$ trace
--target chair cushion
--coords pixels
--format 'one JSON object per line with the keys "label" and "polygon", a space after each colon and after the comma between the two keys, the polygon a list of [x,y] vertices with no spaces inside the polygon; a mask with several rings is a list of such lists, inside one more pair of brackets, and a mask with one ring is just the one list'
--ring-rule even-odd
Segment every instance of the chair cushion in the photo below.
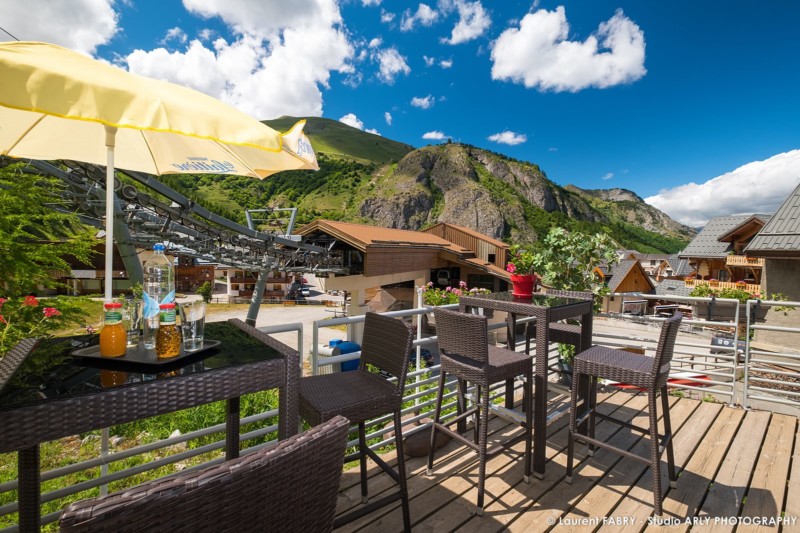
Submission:
{"label": "chair cushion", "polygon": [[531,356],[524,353],[516,352],[508,349],[488,344],[488,365],[484,367],[480,365],[474,360],[456,355],[441,354],[441,366],[444,371],[482,386],[487,386],[494,383],[524,374],[533,368],[533,360]]}
{"label": "chair cushion", "polygon": [[669,364],[663,365],[657,374],[653,372],[653,358],[645,355],[636,354],[603,346],[594,346],[576,355],[573,363],[574,372],[625,383],[647,389],[653,388],[665,378],[669,371]]}
{"label": "chair cushion", "polygon": [[305,377],[299,380],[299,402],[300,416],[313,426],[332,418],[338,414],[347,418],[353,423],[362,422],[394,411],[400,408],[401,400],[395,384],[376,374],[363,370]]}

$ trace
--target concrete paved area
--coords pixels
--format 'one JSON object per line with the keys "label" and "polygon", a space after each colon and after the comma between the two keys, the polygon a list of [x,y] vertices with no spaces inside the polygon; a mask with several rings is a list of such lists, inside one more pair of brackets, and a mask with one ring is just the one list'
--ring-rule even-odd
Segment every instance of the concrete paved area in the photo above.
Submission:
{"label": "concrete paved area", "polygon": [[[328,307],[319,303],[311,303],[307,305],[283,306],[265,305],[260,308],[256,321],[256,327],[274,326],[295,323],[301,323],[303,327],[303,358],[307,359],[311,350],[313,342],[313,322],[334,318],[333,310],[342,308]],[[344,297],[326,294],[320,290],[319,285],[313,275],[305,274],[312,294],[307,298],[308,302],[317,302],[328,301],[341,302]],[[240,308],[223,311],[213,311],[214,304],[210,304],[212,311],[209,317],[209,321],[224,321],[230,318],[238,318],[243,321],[247,318],[248,305],[244,304]],[[320,327],[319,332],[319,343],[326,344],[333,339],[346,339],[347,335],[344,330],[325,327]],[[274,333],[273,337],[293,348],[298,349],[298,340],[297,331],[283,333]],[[187,300],[200,298],[198,296],[187,296]],[[214,296],[224,297],[224,293],[215,294]]]}

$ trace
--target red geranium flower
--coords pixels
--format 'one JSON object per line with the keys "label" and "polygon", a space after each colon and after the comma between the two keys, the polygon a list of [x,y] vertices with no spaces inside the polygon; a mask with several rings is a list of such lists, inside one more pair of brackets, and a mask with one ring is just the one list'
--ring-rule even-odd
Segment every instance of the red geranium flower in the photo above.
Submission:
{"label": "red geranium flower", "polygon": [[49,307],[43,309],[43,313],[46,318],[48,318],[61,315],[60,311],[59,311],[55,308]]}
{"label": "red geranium flower", "polygon": [[39,303],[35,296],[26,296],[23,302],[23,305],[27,306],[36,307],[40,304]]}

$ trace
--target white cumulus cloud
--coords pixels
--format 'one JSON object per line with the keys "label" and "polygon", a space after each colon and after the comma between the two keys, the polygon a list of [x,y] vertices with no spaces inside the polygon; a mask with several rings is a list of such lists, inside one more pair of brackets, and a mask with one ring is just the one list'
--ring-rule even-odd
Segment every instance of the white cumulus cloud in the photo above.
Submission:
{"label": "white cumulus cloud", "polygon": [[374,58],[379,64],[379,69],[378,78],[385,83],[391,85],[400,74],[408,75],[411,71],[406,61],[406,58],[400,54],[396,48],[393,47],[381,50],[374,54]]}
{"label": "white cumulus cloud", "polygon": [[177,41],[180,43],[186,43],[187,39],[186,33],[179,27],[174,27],[168,30],[164,38],[161,42],[161,44],[166,45],[170,41]]}
{"label": "white cumulus cloud", "polygon": [[496,40],[491,54],[493,79],[523,83],[526,87],[544,90],[575,92],[590,87],[604,88],[637,80],[645,75],[645,40],[643,31],[619,9],[611,19],[599,25],[597,32],[583,41],[568,40],[569,28],[563,5],[553,11],[541,10],[528,14],[520,21],[519,26],[507,29]]}
{"label": "white cumulus cloud", "polygon": [[97,47],[109,42],[119,29],[118,24],[118,14],[113,10],[114,0],[76,0],[68,2],[58,1],[34,2],[5,0],[0,3],[0,25],[17,38],[27,41],[42,41],[57,44],[87,54],[93,54]]}
{"label": "white cumulus cloud", "polygon": [[603,180],[609,180],[613,178],[615,173],[609,172],[607,173],[600,178]]}
{"label": "white cumulus cloud", "polygon": [[371,128],[364,130],[368,133],[374,134],[380,136],[382,135],[375,129]]}
{"label": "white cumulus cloud", "polygon": [[209,41],[213,39],[216,34],[215,30],[207,28],[204,28],[197,33],[199,39],[203,41]]}
{"label": "white cumulus cloud", "polygon": [[500,144],[504,144],[513,146],[521,144],[527,142],[527,136],[524,134],[520,134],[507,130],[502,132],[494,134],[488,137],[488,140]]}
{"label": "white cumulus cloud", "polygon": [[428,27],[432,25],[437,20],[439,15],[438,12],[426,4],[420,3],[418,6],[417,11],[413,13],[408,9],[404,12],[401,20],[400,27],[401,31],[407,32],[412,30],[417,24]]}
{"label": "white cumulus cloud", "polygon": [[377,6],[381,4],[381,0],[362,0],[362,5],[366,7],[371,6]]}
{"label": "white cumulus cloud", "polygon": [[452,31],[450,37],[441,39],[442,43],[454,45],[469,41],[479,37],[491,26],[491,18],[482,5],[480,1],[470,2],[462,0],[455,0],[455,6],[459,15],[459,19]]}
{"label": "white cumulus cloud", "polygon": [[696,227],[705,225],[711,217],[754,213],[771,214],[779,207],[800,182],[800,150],[794,150],[775,155],[765,160],[752,162],[702,183],[690,183],[661,191],[656,195],[645,198],[645,202],[668,214],[672,218],[690,226]]}
{"label": "white cumulus cloud", "polygon": [[424,97],[413,97],[411,101],[411,105],[423,109],[428,109],[433,106],[435,102],[435,98],[430,94]]}
{"label": "white cumulus cloud", "polygon": [[339,121],[352,127],[362,130],[364,129],[364,125],[362,121],[353,113],[348,113],[340,118]]}
{"label": "white cumulus cloud", "polygon": [[430,57],[426,55],[423,55],[423,62],[424,60],[426,66],[429,67],[434,65],[436,61],[435,57]]}
{"label": "white cumulus cloud", "polygon": [[453,65],[453,61],[454,60],[451,59],[447,60],[441,60],[439,64],[440,64],[441,68],[446,69],[450,69]]}
{"label": "white cumulus cloud", "polygon": [[385,112],[384,115],[385,120],[388,125],[392,125],[393,118],[390,112]]}
{"label": "white cumulus cloud", "polygon": [[186,85],[220,99],[259,119],[273,118],[281,115],[318,116],[322,114],[322,88],[328,88],[331,71],[337,71],[357,78],[352,63],[354,49],[343,26],[338,4],[333,0],[302,0],[281,4],[256,0],[184,0],[184,5],[192,14],[210,19],[218,17],[232,29],[236,37],[230,42],[219,37],[208,45],[198,39],[191,40],[183,51],[169,52],[163,48],[136,50],[125,58],[129,71]]}
{"label": "white cumulus cloud", "polygon": [[382,9],[380,18],[381,22],[388,24],[392,22],[395,18],[396,17],[395,13],[386,11]]}
{"label": "white cumulus cloud", "polygon": [[435,131],[430,131],[423,134],[421,138],[428,140],[445,140],[446,136],[442,131],[434,130]]}

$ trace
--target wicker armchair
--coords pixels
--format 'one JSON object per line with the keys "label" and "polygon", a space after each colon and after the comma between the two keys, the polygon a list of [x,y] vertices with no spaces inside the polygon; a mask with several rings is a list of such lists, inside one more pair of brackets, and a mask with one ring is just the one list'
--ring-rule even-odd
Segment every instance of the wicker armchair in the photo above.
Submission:
{"label": "wicker armchair", "polygon": [[[581,326],[576,324],[570,324],[558,322],[554,322],[549,325],[549,338],[550,342],[554,342],[572,345],[579,349],[581,341]],[[549,289],[546,294],[550,295],[591,300],[595,297],[591,291],[570,291]],[[536,339],[536,320],[526,323],[525,336],[526,340],[525,349],[525,353],[530,353],[531,345],[531,341]]]}
{"label": "wicker armchair", "polygon": [[[413,344],[413,329],[400,320],[370,312],[366,314],[359,369],[355,371],[305,377],[300,379],[300,416],[311,424],[317,424],[338,414],[358,423],[359,450],[344,461],[359,460],[361,471],[361,487],[362,499],[366,505],[336,519],[335,527],[345,524],[400,499],[401,503],[405,530],[410,531],[411,527],[404,457],[401,417],[401,408],[409,362]],[[388,414],[393,413],[398,466],[396,472],[377,454],[366,445],[366,421]],[[367,456],[374,461],[399,484],[399,491],[372,502],[368,502],[367,471]],[[377,373],[370,372],[367,368],[368,363],[397,378],[394,383]]]}
{"label": "wicker armchair", "polygon": [[[525,457],[524,480],[529,483],[531,471],[533,392],[533,359],[528,355],[488,344],[488,317],[435,308],[441,364],[437,397],[431,435],[431,444],[427,466],[428,475],[432,474],[436,435],[438,431],[442,431],[476,451],[479,459],[479,470],[477,504],[477,515],[483,515],[490,386],[494,383],[511,379],[521,375],[525,376],[523,402],[526,417],[522,437],[525,441]],[[459,381],[458,415],[446,423],[441,423],[441,411],[447,373],[455,375]],[[474,443],[448,427],[463,420],[477,412]],[[464,409],[463,393],[467,382],[475,383],[477,390],[478,403],[470,409]]]}
{"label": "wicker armchair", "polygon": [[303,433],[251,454],[216,465],[143,484],[128,490],[71,504],[62,514],[60,520],[61,531],[70,533],[89,532],[139,533],[144,532],[232,532],[273,530],[307,532],[328,531],[332,530],[342,467],[341,458],[344,453],[349,422],[344,417],[337,417]]}
{"label": "wicker armchair", "polygon": [[[676,338],[682,318],[681,313],[676,313],[663,324],[654,358],[601,346],[595,346],[576,355],[573,362],[573,381],[571,391],[571,402],[566,479],[571,484],[573,471],[574,445],[576,440],[587,442],[591,452],[595,446],[603,448],[646,464],[652,468],[652,487],[655,515],[661,515],[663,495],[661,489],[661,456],[666,449],[670,484],[674,489],[677,480],[675,469],[671,427],[666,385]],[[632,385],[641,389],[648,394],[649,428],[643,428],[597,412],[597,379],[608,379]],[[640,456],[595,439],[595,420],[597,416],[650,436],[650,457]],[[579,384],[582,379],[590,379],[589,393],[586,412],[578,418],[576,410]],[[664,433],[659,435],[656,396],[661,393],[664,427]],[[576,429],[588,420],[588,434],[581,434]]]}

